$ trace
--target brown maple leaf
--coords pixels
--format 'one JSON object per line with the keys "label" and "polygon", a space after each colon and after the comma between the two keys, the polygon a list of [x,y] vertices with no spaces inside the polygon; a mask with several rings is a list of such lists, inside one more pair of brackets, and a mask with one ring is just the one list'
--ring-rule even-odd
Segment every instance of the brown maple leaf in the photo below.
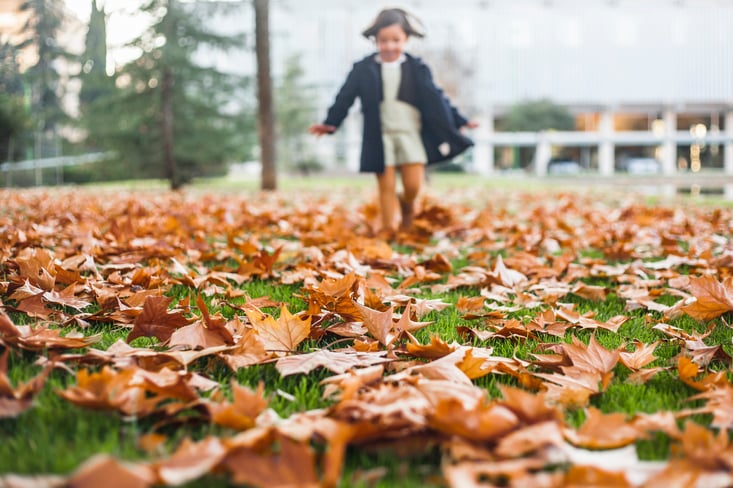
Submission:
{"label": "brown maple leaf", "polygon": [[145,399],[145,390],[141,387],[130,387],[130,382],[135,374],[135,370],[130,368],[118,372],[111,368],[105,366],[99,373],[90,373],[85,369],[79,370],[77,374],[77,385],[58,392],[59,396],[77,405],[92,409],[103,410],[118,410],[126,414],[133,414],[143,416],[153,412],[158,400]]}
{"label": "brown maple leaf", "polygon": [[56,328],[51,329],[46,324],[34,327],[28,326],[16,326],[4,312],[0,309],[0,343],[28,350],[35,351],[50,349],[73,349],[84,348],[102,339],[102,334],[87,336],[77,331],[68,332],[63,336],[64,331]]}
{"label": "brown maple leaf", "polygon": [[619,360],[619,350],[607,350],[597,342],[594,335],[591,337],[587,346],[574,336],[571,344],[563,344],[563,352],[572,360],[573,367],[588,371],[597,371],[605,375],[611,373]]}
{"label": "brown maple leaf", "polygon": [[485,404],[479,401],[473,408],[468,408],[461,402],[455,399],[441,399],[435,407],[433,411],[428,413],[428,426],[448,435],[457,435],[469,440],[485,442],[497,439],[512,431],[519,425],[519,421],[512,411],[505,407],[494,403]]}
{"label": "brown maple leaf", "polygon": [[80,311],[89,306],[92,302],[76,297],[75,293],[77,284],[73,283],[60,292],[55,290],[44,292],[42,296],[47,302],[56,304],[58,305],[70,307]]}
{"label": "brown maple leaf", "polygon": [[308,374],[314,369],[320,367],[324,367],[330,371],[338,374],[342,374],[349,370],[359,367],[365,367],[392,361],[393,360],[385,357],[387,351],[368,353],[349,351],[337,351],[333,352],[326,349],[322,349],[311,353],[287,356],[279,359],[276,364],[277,369],[283,377],[297,373]]}
{"label": "brown maple leaf", "polygon": [[275,442],[280,447],[278,452],[268,451],[260,452],[247,448],[236,448],[228,452],[222,462],[223,467],[231,473],[233,482],[260,487],[310,487],[317,488],[319,484],[318,476],[316,470],[316,457],[309,443],[295,441],[281,434],[277,434]]}
{"label": "brown maple leaf", "polygon": [[103,410],[116,410],[126,415],[145,416],[155,412],[162,402],[172,399],[184,400],[186,402],[197,400],[198,396],[191,385],[197,377],[191,373],[175,372],[165,369],[158,372],[151,372],[132,367],[117,371],[105,365],[100,372],[90,373],[84,368],[77,373],[77,385],[58,392],[60,396],[77,405],[92,409]]}
{"label": "brown maple leaf", "polygon": [[254,426],[256,418],[268,407],[268,401],[264,396],[264,383],[260,382],[256,391],[250,389],[240,385],[232,378],[231,382],[233,401],[217,403],[212,401],[205,404],[213,423],[237,430],[245,430]]}
{"label": "brown maple leaf", "polygon": [[498,255],[492,276],[496,277],[499,283],[506,287],[513,288],[514,286],[527,281],[527,277],[519,271],[513,270],[506,267],[500,254]]}
{"label": "brown maple leaf", "polygon": [[501,456],[510,458],[522,456],[526,454],[548,446],[561,446],[564,442],[561,425],[558,421],[544,421],[519,428],[500,439],[496,449],[496,453]]}
{"label": "brown maple leaf", "polygon": [[361,316],[358,309],[354,304],[354,300],[358,289],[363,279],[352,272],[339,279],[324,279],[322,282],[315,286],[306,287],[308,294],[309,305],[315,308],[314,314],[324,310],[338,314],[348,321],[361,321]]}
{"label": "brown maple leaf", "polygon": [[700,391],[705,391],[716,386],[721,386],[730,385],[726,377],[727,371],[722,371],[710,373],[706,375],[701,379],[695,379],[700,372],[700,367],[689,358],[681,355],[678,359],[678,373],[681,381],[691,387]]}
{"label": "brown maple leaf", "polygon": [[197,304],[202,314],[202,320],[190,324],[177,329],[172,333],[168,345],[171,347],[178,346],[182,346],[194,349],[198,348],[205,349],[220,346],[234,344],[234,339],[232,333],[227,327],[227,320],[218,313],[213,316],[210,315],[206,304],[201,296],[197,296]]}
{"label": "brown maple leaf", "polygon": [[129,343],[139,337],[155,337],[162,342],[168,341],[175,330],[188,324],[189,320],[185,317],[181,311],[169,312],[168,307],[173,299],[162,295],[146,296],[142,313],[135,318],[133,328],[128,335],[126,341]]}
{"label": "brown maple leaf", "polygon": [[99,454],[87,460],[69,476],[67,481],[63,486],[78,488],[96,488],[100,486],[134,488],[147,488],[155,484],[155,476],[150,468],[142,464],[123,463],[106,454]]}
{"label": "brown maple leaf", "polygon": [[283,303],[280,315],[277,319],[253,307],[246,308],[246,314],[266,350],[282,355],[296,350],[299,344],[309,337],[311,326],[311,317],[309,316],[304,319],[289,312],[287,308]]}
{"label": "brown maple leaf", "polygon": [[727,312],[733,311],[733,277],[728,277],[722,282],[720,282],[710,275],[690,278],[690,290],[696,301],[682,307],[683,311],[697,320],[712,320]]}
{"label": "brown maple leaf", "polygon": [[601,302],[605,301],[608,294],[608,291],[606,287],[588,285],[584,283],[578,283],[572,288],[571,292],[576,295],[582,298],[592,301],[597,301]]}
{"label": "brown maple leaf", "polygon": [[360,313],[362,320],[370,335],[379,341],[383,346],[391,346],[399,337],[401,332],[395,332],[395,324],[393,320],[394,310],[394,306],[384,311],[380,311],[372,309],[354,301],[353,304]]}
{"label": "brown maple leaf", "polygon": [[447,355],[456,350],[460,345],[456,343],[449,344],[444,341],[437,335],[432,335],[431,337],[430,344],[425,345],[417,343],[407,343],[407,351],[414,356],[429,359],[436,359]]}
{"label": "brown maple leaf", "polygon": [[656,356],[654,356],[654,352],[660,341],[649,344],[644,344],[642,341],[634,340],[635,349],[634,352],[619,351],[619,359],[625,366],[633,371],[639,370],[656,360]]}
{"label": "brown maple leaf", "polygon": [[590,449],[612,449],[621,447],[631,444],[641,437],[644,433],[639,431],[635,424],[626,420],[626,415],[618,412],[606,414],[593,407],[589,407],[586,411],[586,421],[578,430],[565,429],[565,438],[575,445]]}
{"label": "brown maple leaf", "polygon": [[178,486],[195,480],[213,471],[221,462],[228,452],[219,437],[207,437],[199,442],[194,442],[187,438],[183,441],[173,454],[168,458],[152,464],[151,469],[155,474],[158,482],[170,486]]}
{"label": "brown maple leaf", "polygon": [[28,409],[32,406],[35,397],[43,387],[45,383],[52,366],[50,363],[37,375],[29,381],[20,385],[16,388],[13,387],[7,374],[7,367],[9,350],[6,348],[0,356],[0,418],[9,417],[14,417]]}
{"label": "brown maple leaf", "polygon": [[725,430],[730,430],[733,426],[733,385],[727,384],[723,384],[710,389],[690,398],[691,401],[702,399],[707,400],[707,404],[703,407],[692,410],[689,414],[706,413],[713,414],[712,426]]}
{"label": "brown maple leaf", "polygon": [[269,359],[272,356],[267,351],[259,335],[253,329],[249,329],[242,334],[242,336],[236,345],[225,353],[218,354],[219,357],[224,360],[231,369],[235,371],[239,369],[261,363]]}
{"label": "brown maple leaf", "polygon": [[499,385],[500,390],[504,398],[501,403],[513,411],[521,421],[527,424],[532,424],[547,421],[558,421],[562,419],[562,413],[557,407],[548,405],[545,392],[541,392],[536,394],[531,393],[521,389],[505,385]]}

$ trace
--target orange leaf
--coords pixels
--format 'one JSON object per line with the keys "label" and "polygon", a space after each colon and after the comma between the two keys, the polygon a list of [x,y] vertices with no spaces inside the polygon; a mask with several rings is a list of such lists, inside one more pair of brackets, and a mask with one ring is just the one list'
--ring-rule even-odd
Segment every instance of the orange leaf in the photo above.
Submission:
{"label": "orange leaf", "polygon": [[174,312],[168,312],[168,306],[174,299],[161,295],[146,297],[142,313],[135,318],[134,325],[126,340],[129,343],[136,338],[141,337],[149,337],[153,336],[164,342],[171,338],[173,331],[189,323],[180,311]]}
{"label": "orange leaf", "polygon": [[239,385],[236,381],[232,380],[231,383],[233,395],[233,403],[210,403],[206,404],[211,416],[213,423],[237,430],[243,430],[254,427],[256,417],[268,407],[268,401],[263,397],[264,389],[264,383],[260,382],[256,392]]}
{"label": "orange leaf", "polygon": [[279,359],[276,364],[277,369],[283,377],[297,373],[308,374],[314,369],[319,367],[323,367],[335,373],[340,374],[357,367],[365,367],[392,361],[391,359],[383,357],[388,351],[384,351],[373,353],[365,352],[339,351],[333,352],[326,349],[322,349],[311,353],[284,357]]}
{"label": "orange leaf", "polygon": [[28,382],[20,385],[16,388],[13,388],[7,375],[7,361],[9,350],[6,348],[0,357],[0,418],[9,417],[14,417],[31,407],[34,398],[43,387],[50,371],[50,367],[47,367],[31,380]]}
{"label": "orange leaf", "polygon": [[733,277],[729,277],[723,282],[718,282],[713,276],[707,275],[690,279],[690,285],[691,293],[697,299],[692,303],[681,308],[683,311],[698,320],[711,320],[725,313],[733,310]]}
{"label": "orange leaf", "polygon": [[100,487],[119,488],[147,488],[154,484],[155,478],[150,469],[143,465],[131,465],[120,462],[106,454],[99,454],[84,462],[69,478],[64,486],[79,488],[96,488]]}
{"label": "orange leaf", "polygon": [[154,464],[152,467],[161,482],[166,485],[180,485],[194,480],[212,471],[221,461],[226,454],[226,450],[220,439],[213,437],[208,437],[196,443],[187,438],[183,441],[174,454],[166,459]]}
{"label": "orange leaf", "polygon": [[440,400],[432,413],[428,414],[428,422],[431,427],[449,435],[457,435],[470,440],[483,442],[496,439],[515,429],[518,425],[518,419],[510,409],[494,403],[486,405],[480,402],[472,409],[467,409],[462,402],[456,399],[449,398]]}
{"label": "orange leaf", "polygon": [[591,449],[611,449],[623,447],[636,441],[640,436],[640,432],[634,424],[626,421],[626,415],[622,413],[615,413],[605,414],[593,407],[588,407],[586,422],[576,431],[567,428],[564,435],[570,442],[578,446]]}
{"label": "orange leaf", "polygon": [[634,371],[638,370],[656,360],[656,356],[653,354],[660,341],[657,341],[651,344],[645,344],[638,340],[634,340],[635,350],[634,352],[626,352],[624,351],[619,353],[619,359],[626,367]]}
{"label": "orange leaf", "polygon": [[232,474],[232,478],[235,483],[246,484],[258,487],[280,486],[303,487],[318,487],[319,483],[316,471],[316,460],[314,452],[308,444],[295,441],[282,435],[278,435],[277,443],[280,449],[278,453],[259,453],[247,448],[234,449],[227,454],[222,464]]}
{"label": "orange leaf", "polygon": [[307,339],[310,333],[311,316],[303,319],[290,313],[284,303],[281,307],[281,313],[278,319],[273,318],[272,316],[252,307],[248,307],[245,311],[253,327],[263,344],[266,350],[276,352],[279,356],[289,352],[295,351],[300,343]]}

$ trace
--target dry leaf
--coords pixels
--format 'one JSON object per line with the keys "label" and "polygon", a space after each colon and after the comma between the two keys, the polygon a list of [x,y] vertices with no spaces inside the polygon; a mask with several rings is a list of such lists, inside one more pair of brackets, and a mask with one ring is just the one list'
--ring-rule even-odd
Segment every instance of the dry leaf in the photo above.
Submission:
{"label": "dry leaf", "polygon": [[175,330],[188,324],[189,320],[185,318],[180,311],[168,312],[168,305],[174,300],[168,297],[159,295],[146,297],[142,313],[135,318],[134,325],[126,340],[129,343],[139,337],[155,337],[162,342],[168,341]]}
{"label": "dry leaf", "polygon": [[698,320],[711,320],[718,317],[726,312],[733,311],[733,277],[729,277],[722,282],[717,281],[713,276],[707,275],[690,278],[690,290],[696,300],[692,303],[682,307],[683,311]]}
{"label": "dry leaf", "polygon": [[246,313],[255,331],[262,342],[266,350],[273,352],[279,355],[295,351],[300,343],[307,339],[310,333],[311,323],[311,317],[303,319],[290,313],[283,303],[279,318],[277,319],[256,309],[251,307],[247,308]]}

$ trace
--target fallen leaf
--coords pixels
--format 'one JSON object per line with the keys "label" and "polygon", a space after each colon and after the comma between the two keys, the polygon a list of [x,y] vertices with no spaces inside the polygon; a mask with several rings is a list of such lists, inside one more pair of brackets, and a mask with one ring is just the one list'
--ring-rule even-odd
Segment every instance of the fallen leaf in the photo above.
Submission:
{"label": "fallen leaf", "polygon": [[34,398],[44,386],[52,365],[50,364],[46,367],[37,375],[29,381],[14,388],[11,383],[7,375],[9,350],[6,348],[0,356],[0,418],[14,417],[27,410],[33,405]]}
{"label": "fallen leaf", "polygon": [[279,447],[279,452],[256,452],[250,449],[243,448],[235,449],[227,453],[222,463],[223,467],[230,472],[234,482],[259,487],[319,487],[320,483],[316,471],[316,459],[312,448],[306,443],[296,442],[283,435],[278,435],[276,442]]}
{"label": "fallen leaf", "polygon": [[123,463],[106,454],[99,454],[87,460],[68,478],[67,485],[71,488],[97,488],[101,486],[112,488],[146,488],[152,486],[155,482],[155,478],[150,469],[145,466]]}
{"label": "fallen leaf", "polygon": [[474,408],[466,409],[463,403],[454,399],[445,399],[438,402],[433,412],[428,414],[428,425],[448,435],[457,435],[469,440],[485,442],[497,439],[514,430],[519,424],[518,420],[512,411],[500,405],[494,403],[486,405],[478,403]]}
{"label": "fallen leaf", "polygon": [[129,343],[139,337],[155,337],[162,342],[168,341],[175,330],[188,324],[189,321],[180,311],[168,312],[168,306],[174,299],[160,295],[146,297],[142,313],[135,318],[133,328],[128,335],[126,341]]}
{"label": "fallen leaf", "polygon": [[589,407],[586,411],[586,420],[578,430],[565,429],[565,438],[574,445],[590,449],[614,449],[634,443],[640,437],[640,433],[634,423],[627,421],[624,413],[615,413],[605,414],[593,407]]}
{"label": "fallen leaf", "polygon": [[682,310],[689,315],[698,320],[711,320],[718,317],[726,312],[733,311],[733,277],[729,277],[722,282],[720,282],[710,275],[690,278],[690,290],[696,300],[690,304],[683,306]]}
{"label": "fallen leaf", "polygon": [[392,361],[393,360],[385,357],[387,351],[371,353],[365,353],[349,351],[339,351],[333,352],[326,349],[322,349],[311,353],[295,355],[279,358],[275,366],[283,377],[298,373],[307,374],[316,368],[323,367],[337,374],[341,374],[351,369],[359,367],[365,367]]}
{"label": "fallen leaf", "polygon": [[227,450],[220,439],[213,437],[208,437],[198,442],[194,442],[186,438],[171,456],[150,466],[160,483],[177,486],[195,480],[212,471],[224,458],[227,454]]}
{"label": "fallen leaf", "polygon": [[310,317],[303,319],[290,313],[283,303],[279,318],[275,319],[270,315],[253,308],[247,308],[246,313],[251,323],[253,328],[259,337],[266,350],[273,352],[277,355],[283,355],[287,353],[295,351],[300,343],[307,339],[310,333],[311,321]]}
{"label": "fallen leaf", "polygon": [[232,403],[226,402],[219,403],[211,402],[206,403],[205,405],[209,412],[213,423],[237,430],[245,430],[254,426],[256,418],[268,407],[268,401],[264,397],[264,383],[260,382],[256,391],[253,391],[240,385],[232,379],[231,383],[233,399]]}

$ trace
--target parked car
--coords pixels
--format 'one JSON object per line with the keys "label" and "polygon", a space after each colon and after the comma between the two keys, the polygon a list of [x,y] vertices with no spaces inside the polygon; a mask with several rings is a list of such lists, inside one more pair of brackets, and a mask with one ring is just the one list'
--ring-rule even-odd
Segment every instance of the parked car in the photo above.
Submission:
{"label": "parked car", "polygon": [[548,174],[557,175],[574,175],[580,173],[581,168],[578,162],[569,159],[559,158],[552,158],[548,163],[547,170]]}
{"label": "parked car", "polygon": [[632,157],[623,161],[620,169],[630,174],[642,175],[657,174],[661,172],[661,166],[660,162],[653,158],[649,157]]}

